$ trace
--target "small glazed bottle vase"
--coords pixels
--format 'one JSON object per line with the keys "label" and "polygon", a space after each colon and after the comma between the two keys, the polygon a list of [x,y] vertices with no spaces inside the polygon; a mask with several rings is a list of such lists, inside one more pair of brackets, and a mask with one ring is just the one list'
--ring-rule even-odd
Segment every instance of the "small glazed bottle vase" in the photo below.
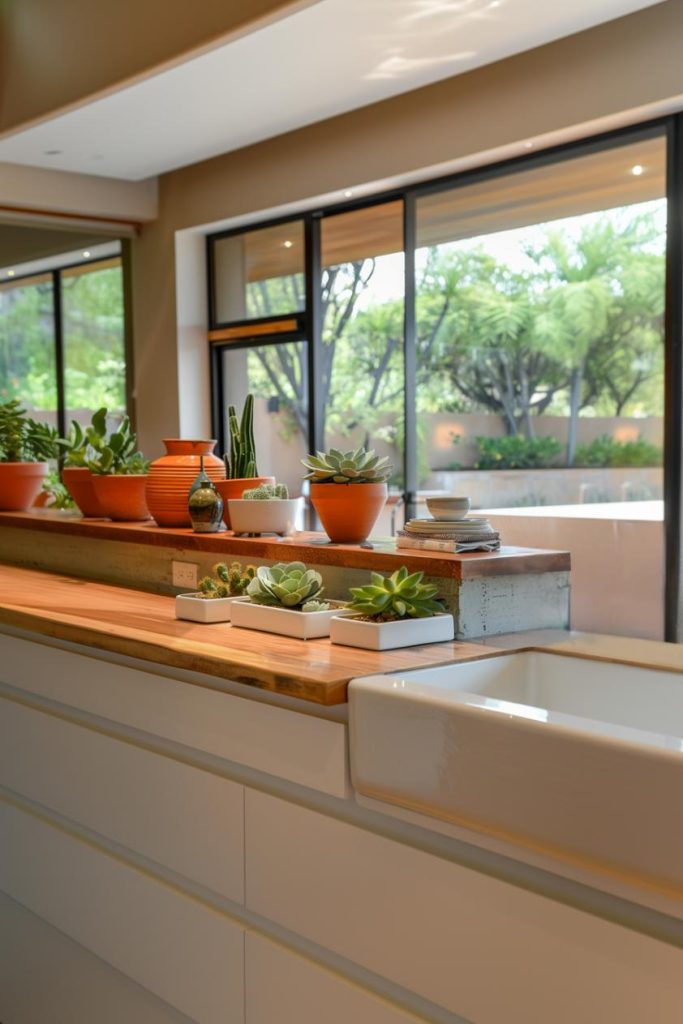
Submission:
{"label": "small glazed bottle vase", "polygon": [[151,514],[160,527],[189,527],[191,523],[188,507],[189,491],[200,470],[200,460],[203,455],[205,472],[212,482],[226,479],[224,462],[213,454],[216,440],[163,439],[167,454],[153,462],[150,468],[147,484],[147,503]]}
{"label": "small glazed bottle vase", "polygon": [[188,512],[194,532],[201,533],[210,533],[217,532],[221,526],[223,510],[223,501],[212,481],[204,470],[204,458],[203,454],[200,458],[200,472],[191,486],[188,499]]}

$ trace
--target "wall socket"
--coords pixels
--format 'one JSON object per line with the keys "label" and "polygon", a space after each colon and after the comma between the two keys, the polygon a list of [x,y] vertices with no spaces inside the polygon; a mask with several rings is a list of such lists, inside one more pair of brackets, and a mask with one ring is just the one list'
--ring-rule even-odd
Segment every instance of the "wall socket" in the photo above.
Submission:
{"label": "wall socket", "polygon": [[174,587],[183,587],[196,590],[198,585],[198,565],[194,563],[172,560],[172,583]]}

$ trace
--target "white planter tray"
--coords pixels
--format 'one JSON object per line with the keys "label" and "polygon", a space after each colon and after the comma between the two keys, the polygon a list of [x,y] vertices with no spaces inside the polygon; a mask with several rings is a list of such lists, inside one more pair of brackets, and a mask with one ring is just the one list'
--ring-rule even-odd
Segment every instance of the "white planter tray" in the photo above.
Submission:
{"label": "white planter tray", "polygon": [[203,623],[211,623],[230,622],[232,605],[241,598],[237,597],[217,598],[206,599],[199,596],[199,592],[190,593],[177,595],[175,601],[175,615],[177,619],[188,620]]}
{"label": "white planter tray", "polygon": [[444,613],[425,618],[396,620],[388,622],[371,622],[362,620],[352,615],[333,617],[331,623],[331,639],[332,643],[372,650],[387,650],[396,648],[449,641],[454,639],[454,621],[452,615]]}
{"label": "white planter tray", "polygon": [[249,534],[274,533],[286,537],[295,531],[302,498],[286,499],[251,500],[241,499],[229,499],[228,504],[231,527],[235,534]]}
{"label": "white planter tray", "polygon": [[305,640],[330,636],[330,621],[336,616],[340,616],[341,608],[340,603],[333,603],[329,611],[305,612],[256,604],[247,599],[242,598],[235,600],[232,609],[232,625],[279,634]]}

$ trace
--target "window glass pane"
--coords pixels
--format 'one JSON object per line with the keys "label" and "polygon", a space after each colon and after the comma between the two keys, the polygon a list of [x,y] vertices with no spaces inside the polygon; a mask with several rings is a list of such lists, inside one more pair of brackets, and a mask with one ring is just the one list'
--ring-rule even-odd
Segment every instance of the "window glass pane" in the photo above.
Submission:
{"label": "window glass pane", "polygon": [[[404,317],[403,203],[396,201],[325,218],[322,223],[323,364],[320,383],[324,399],[324,426],[325,446],[345,449],[364,445],[373,447],[381,454],[390,456],[394,469],[390,483],[400,488],[403,482],[404,416],[404,360],[403,353]],[[388,524],[382,520],[375,532],[388,533]]]}
{"label": "window glass pane", "polygon": [[[504,541],[530,546],[571,547],[574,558],[574,626],[609,631],[661,636],[661,548],[664,375],[664,296],[666,232],[665,139],[661,135],[548,165],[421,197],[417,207],[416,285],[418,365],[418,404],[424,487],[471,495],[475,508],[506,509]],[[589,599],[579,601],[584,559],[589,570],[598,519],[624,523],[609,535],[613,563],[623,569],[639,547],[646,554],[651,610],[643,616],[643,601],[611,622],[591,616]],[[639,524],[627,544],[627,522]],[[569,516],[573,530],[559,526]]]}
{"label": "window glass pane", "polygon": [[103,406],[107,407],[115,420],[123,416],[126,408],[123,287],[121,263],[119,258],[103,263],[62,271],[62,302],[65,397],[67,422],[74,418],[82,423],[88,423],[94,411]]}
{"label": "window glass pane", "polygon": [[0,287],[0,402],[17,398],[33,417],[56,426],[57,392],[55,359],[52,275],[42,275],[14,285],[4,284]]}
{"label": "window glass pane", "polygon": [[223,382],[225,403],[224,426],[227,438],[227,407],[233,404],[240,416],[246,395],[250,392],[255,395],[254,423],[259,475],[274,475],[278,481],[287,484],[292,497],[301,495],[301,483],[304,471],[300,461],[307,453],[308,392],[307,373],[307,343],[303,341],[224,349],[222,356]]}
{"label": "window glass pane", "polygon": [[214,274],[214,320],[219,323],[269,317],[303,311],[305,307],[304,265],[305,261],[304,226],[301,220],[216,239],[213,250]]}

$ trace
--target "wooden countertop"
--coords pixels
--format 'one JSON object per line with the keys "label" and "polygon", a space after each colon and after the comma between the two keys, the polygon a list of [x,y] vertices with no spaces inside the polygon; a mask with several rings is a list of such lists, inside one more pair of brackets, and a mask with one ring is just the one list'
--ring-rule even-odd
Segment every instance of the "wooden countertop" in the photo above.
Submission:
{"label": "wooden countertop", "polygon": [[461,642],[428,645],[387,652],[373,652],[330,644],[328,639],[303,641],[245,629],[232,628],[229,624],[203,625],[175,619],[174,599],[116,586],[8,566],[0,565],[0,623],[56,638],[173,667],[246,684],[324,705],[345,703],[348,681],[357,676],[427,667],[459,659],[467,660],[490,656],[494,652],[490,646]]}
{"label": "wooden countertop", "polygon": [[219,556],[234,556],[257,560],[297,560],[317,564],[390,572],[404,564],[411,572],[421,570],[432,576],[461,580],[516,574],[529,574],[570,570],[570,552],[503,546],[499,552],[480,552],[461,554],[449,554],[431,551],[397,550],[388,542],[372,550],[355,545],[338,545],[327,542],[324,534],[299,532],[291,538],[237,538],[230,531],[217,534],[196,534],[190,529],[159,528],[155,523],[116,523],[106,520],[84,519],[76,515],[46,511],[20,513],[0,511],[0,528],[10,528],[158,546],[180,547],[188,551],[209,552]]}

